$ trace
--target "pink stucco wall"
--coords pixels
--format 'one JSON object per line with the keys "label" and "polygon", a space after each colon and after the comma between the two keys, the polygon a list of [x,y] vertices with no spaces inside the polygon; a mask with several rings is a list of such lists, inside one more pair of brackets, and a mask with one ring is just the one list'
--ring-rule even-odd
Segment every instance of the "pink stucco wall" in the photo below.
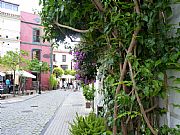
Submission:
{"label": "pink stucco wall", "polygon": [[[43,43],[41,39],[40,43],[33,43],[33,28],[36,28],[41,29],[40,33],[41,37],[43,33],[43,28],[40,24],[40,22],[36,22],[39,21],[40,19],[41,18],[37,15],[25,12],[21,12],[21,29],[20,36],[21,44],[20,46],[21,50],[24,50],[28,52],[30,54],[25,58],[32,59],[32,50],[35,49],[40,49],[41,51],[41,61],[46,62],[50,65],[50,57],[46,57],[46,56],[50,56],[50,43],[47,42]],[[49,80],[50,74],[49,72],[47,73],[42,73],[41,77],[42,87],[44,89],[48,88],[49,86]],[[31,89],[32,87],[32,80],[30,77],[27,81],[26,85],[26,89]],[[38,20],[36,21],[34,20]]]}

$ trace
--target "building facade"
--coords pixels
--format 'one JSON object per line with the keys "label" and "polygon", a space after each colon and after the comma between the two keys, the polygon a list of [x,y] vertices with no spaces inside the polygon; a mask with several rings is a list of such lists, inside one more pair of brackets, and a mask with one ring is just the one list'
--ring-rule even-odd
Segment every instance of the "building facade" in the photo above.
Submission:
{"label": "building facade", "polygon": [[53,67],[60,67],[64,70],[68,69],[70,70],[74,69],[73,66],[73,60],[72,62],[73,57],[71,53],[70,55],[70,50],[68,49],[64,49],[66,48],[62,45],[61,44],[58,48],[54,48],[53,51]]}
{"label": "building facade", "polygon": [[[43,34],[43,28],[41,25],[41,20],[39,16],[35,14],[25,12],[21,12],[21,26],[20,41],[21,39],[20,45],[20,49],[25,51],[29,54],[27,58],[30,59],[32,59],[37,58],[39,61],[46,62],[50,65],[51,46],[52,45],[48,42],[43,42],[42,38]],[[41,73],[41,83],[42,89],[48,89],[49,87],[49,80],[50,74],[49,72],[47,73]],[[33,89],[34,85],[39,81],[38,74],[38,73],[31,71],[32,74],[36,76],[36,79],[28,79],[26,85],[26,89]]]}
{"label": "building facade", "polygon": [[14,0],[12,4],[10,1],[2,1],[0,0],[0,56],[3,56],[8,51],[12,51],[16,50],[19,51],[20,49],[20,16],[19,5],[17,1],[15,0]]}
{"label": "building facade", "polygon": [[[6,53],[8,51],[20,51],[20,15],[19,0],[0,0],[0,56],[3,57]],[[0,71],[4,72],[12,70],[1,66],[0,67]],[[8,76],[6,72],[6,76],[10,77],[8,78],[13,78],[13,74],[9,74]],[[15,84],[18,84],[18,77],[16,77]]]}

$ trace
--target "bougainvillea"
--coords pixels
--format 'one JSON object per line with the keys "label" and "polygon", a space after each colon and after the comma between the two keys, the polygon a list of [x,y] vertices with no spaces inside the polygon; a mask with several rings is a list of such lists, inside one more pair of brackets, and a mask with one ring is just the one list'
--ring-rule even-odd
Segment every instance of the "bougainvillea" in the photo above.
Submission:
{"label": "bougainvillea", "polygon": [[97,70],[97,63],[94,58],[94,56],[90,53],[92,52],[89,52],[83,51],[83,48],[81,49],[78,48],[80,47],[76,47],[74,50],[74,54],[73,52],[74,57],[75,65],[74,63],[74,68],[77,72],[75,76],[78,81],[79,79],[82,83],[87,84],[92,83],[90,82],[95,81]]}
{"label": "bougainvillea", "polygon": [[[166,70],[172,67],[179,70],[179,63],[177,63],[180,55],[179,50],[179,40],[178,33],[176,38],[170,36],[174,30],[170,26],[168,23],[173,14],[171,8],[172,4],[172,0],[113,0],[93,0],[89,1],[81,0],[70,0],[66,1],[62,0],[42,0],[43,2],[42,21],[45,27],[46,35],[52,38],[59,37],[60,33],[64,38],[64,35],[70,36],[74,32],[80,33],[82,41],[74,51],[77,73],[76,77],[83,81],[85,83],[89,83],[95,79],[96,71],[99,68],[99,72],[103,74],[104,85],[102,90],[105,98],[104,112],[103,116],[107,118],[108,124],[108,128],[113,131],[113,135],[121,134],[125,135],[136,134],[156,135],[161,134],[159,130],[159,114],[164,110],[158,107],[158,101],[159,97],[168,97],[164,96],[168,89]],[[58,26],[59,32],[55,31]],[[101,66],[99,67],[99,62]]]}

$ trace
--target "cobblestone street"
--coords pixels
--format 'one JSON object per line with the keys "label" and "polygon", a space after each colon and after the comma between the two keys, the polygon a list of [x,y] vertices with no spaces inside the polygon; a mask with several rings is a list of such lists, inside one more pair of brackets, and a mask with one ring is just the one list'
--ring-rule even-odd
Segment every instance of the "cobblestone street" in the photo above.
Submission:
{"label": "cobblestone street", "polygon": [[[77,112],[81,114],[83,114],[85,109],[82,94],[81,92],[77,92],[65,91],[55,90],[57,91],[53,91],[43,94],[42,94],[21,102],[12,103],[8,104],[1,104],[0,109],[0,119],[1,123],[0,125],[1,131],[1,135],[41,135],[39,134],[54,135],[56,134],[61,135],[68,135],[68,124],[70,120],[71,122]],[[81,108],[83,107],[84,109]]]}

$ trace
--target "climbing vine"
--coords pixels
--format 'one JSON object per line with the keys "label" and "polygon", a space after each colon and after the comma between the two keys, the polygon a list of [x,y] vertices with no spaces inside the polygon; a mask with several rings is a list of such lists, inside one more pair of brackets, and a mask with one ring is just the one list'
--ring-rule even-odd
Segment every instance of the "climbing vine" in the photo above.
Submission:
{"label": "climbing vine", "polygon": [[167,91],[167,79],[166,70],[169,68],[179,69],[180,65],[176,62],[179,60],[180,52],[179,34],[177,32],[175,37],[173,32],[176,31],[168,22],[168,18],[173,15],[170,4],[174,4],[169,0],[128,0],[124,1],[120,0],[70,0],[66,1],[48,0],[41,0],[43,7],[41,15],[43,24],[46,28],[45,30],[47,39],[52,39],[63,40],[66,35],[72,40],[72,36],[78,33],[81,35],[81,41],[75,50],[78,77],[84,82],[91,83],[95,78],[97,70],[103,74],[104,83],[102,91],[104,93],[105,101],[104,100],[105,106],[103,114],[107,119],[108,127],[112,130],[114,135],[119,134],[127,135],[132,134],[152,134],[156,135],[159,134],[163,130],[159,130],[159,114],[164,111],[158,106],[158,102],[159,97],[165,98],[165,95]]}

